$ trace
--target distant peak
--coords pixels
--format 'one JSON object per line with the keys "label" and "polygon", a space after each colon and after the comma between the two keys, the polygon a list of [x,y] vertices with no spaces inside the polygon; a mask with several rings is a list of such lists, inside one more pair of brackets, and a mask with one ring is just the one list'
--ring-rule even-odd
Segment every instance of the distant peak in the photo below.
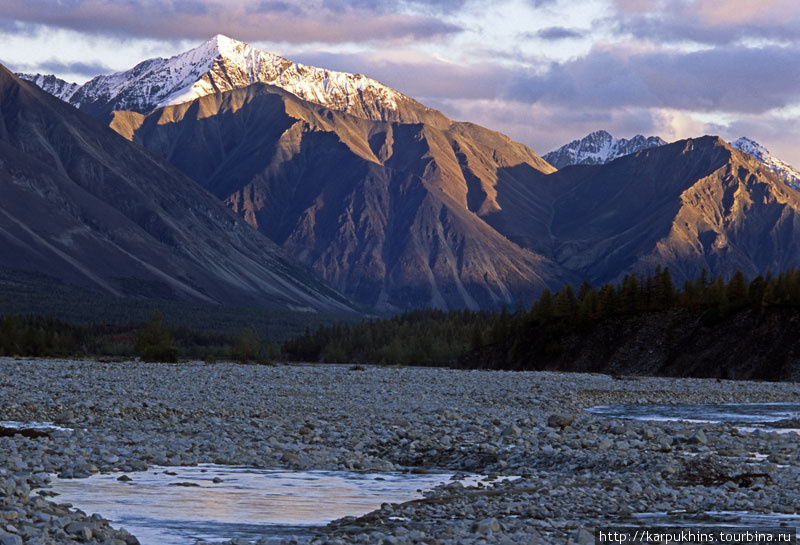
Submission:
{"label": "distant peak", "polygon": [[219,43],[224,42],[228,42],[237,41],[230,37],[220,33],[219,33],[215,35],[209,40]]}
{"label": "distant peak", "polygon": [[229,57],[246,48],[251,47],[244,42],[239,41],[222,34],[217,34],[212,37],[201,44],[192,51],[201,51],[206,53],[215,57],[220,56]]}
{"label": "distant peak", "polygon": [[639,134],[629,139],[617,139],[607,131],[602,129],[593,132],[581,139],[572,142],[543,156],[544,159],[557,168],[580,164],[589,165],[603,164],[625,155],[666,144],[664,140],[656,136],[645,137]]}
{"label": "distant peak", "polygon": [[127,110],[145,114],[161,107],[190,102],[201,97],[259,83],[275,86],[299,98],[325,107],[368,119],[417,121],[422,118],[434,120],[438,123],[449,124],[449,120],[436,111],[425,108],[401,93],[367,77],[303,65],[222,34],[216,34],[193,48],[168,58],[155,58],[142,61],[130,70],[97,77],[83,85],[67,88],[62,84],[52,86],[54,94],[80,108],[106,111]]}
{"label": "distant peak", "polygon": [[248,44],[239,40],[234,39],[222,34],[218,34],[211,38],[211,40],[220,50],[227,49],[238,46],[247,46]]}
{"label": "distant peak", "polygon": [[795,189],[800,190],[800,172],[791,165],[780,159],[772,155],[767,148],[752,139],[745,137],[741,137],[731,143],[732,147],[740,151],[750,155],[765,165],[782,179],[786,184]]}
{"label": "distant peak", "polygon": [[613,136],[607,131],[602,129],[593,132],[588,135],[587,138],[595,137],[596,139],[597,137],[604,138],[613,138]]}
{"label": "distant peak", "polygon": [[754,140],[743,136],[734,141],[730,142],[731,146],[739,150],[750,154],[757,157],[758,159],[763,160],[766,158],[771,157],[769,150]]}
{"label": "distant peak", "polygon": [[245,43],[238,40],[232,38],[223,34],[216,34],[201,44],[204,45],[209,45],[213,46],[222,47],[232,44],[238,44]]}
{"label": "distant peak", "polygon": [[764,146],[760,144],[756,141],[750,138],[742,136],[736,140],[730,143],[734,147],[743,151],[750,149],[757,150],[768,154],[769,152]]}

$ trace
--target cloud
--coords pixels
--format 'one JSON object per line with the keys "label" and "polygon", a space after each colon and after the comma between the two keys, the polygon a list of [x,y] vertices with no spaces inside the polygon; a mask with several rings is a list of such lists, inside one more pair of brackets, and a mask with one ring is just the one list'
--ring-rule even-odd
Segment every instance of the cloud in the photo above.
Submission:
{"label": "cloud", "polygon": [[396,51],[390,55],[383,55],[364,53],[328,53],[312,52],[289,54],[290,58],[309,65],[320,66],[340,71],[362,73],[423,102],[433,99],[488,99],[501,96],[511,80],[514,71],[495,63],[478,63],[467,65],[454,64],[413,51]]}
{"label": "cloud", "polygon": [[658,42],[673,42],[690,41],[705,44],[734,44],[748,39],[791,42],[800,41],[800,4],[795,0],[726,0],[722,2],[718,0],[615,0],[616,16],[610,21],[619,31],[629,33],[640,39]]}
{"label": "cloud", "polygon": [[646,108],[593,109],[589,108],[577,109],[566,106],[549,106],[500,100],[464,100],[437,100],[431,104],[455,120],[468,120],[505,133],[513,139],[530,147],[541,156],[575,139],[580,138],[598,129],[605,129],[618,137],[630,137],[636,134],[660,135],[667,139],[675,139],[674,131],[668,127],[669,117],[660,111]]}
{"label": "cloud", "polygon": [[581,30],[558,26],[544,28],[534,33],[533,36],[550,41],[556,41],[568,39],[577,39],[582,38],[585,34],[585,32]]}
{"label": "cloud", "polygon": [[570,105],[575,108],[611,107],[628,106],[666,108],[696,111],[720,111],[750,113],[761,113],[800,101],[800,57],[794,48],[771,46],[760,48],[732,47],[691,52],[656,50],[633,50],[620,46],[594,47],[586,56],[560,64],[553,64],[543,72],[528,72],[515,77],[508,90],[506,98],[532,103]]}
{"label": "cloud", "polygon": [[739,137],[746,136],[755,140],[769,149],[774,156],[786,161],[795,167],[800,169],[800,149],[796,144],[800,139],[800,124],[796,119],[790,119],[768,114],[764,116],[744,116],[727,123],[709,124],[708,131],[720,135],[729,140],[733,140]]}
{"label": "cloud", "polygon": [[99,74],[111,73],[114,70],[102,63],[75,61],[77,62],[64,62],[54,59],[34,64],[15,64],[15,70],[19,72],[50,74],[71,74],[79,76],[84,76],[88,78],[93,77]]}
{"label": "cloud", "polygon": [[204,39],[218,33],[250,41],[267,40],[275,42],[302,43],[316,42],[329,43],[434,40],[462,31],[460,27],[439,17],[419,13],[382,10],[382,2],[329,0],[311,0],[300,4],[278,0],[127,0],[120,2],[109,0],[71,0],[56,7],[50,0],[4,0],[0,5],[0,22],[28,23],[75,30],[89,34],[174,40],[183,39]]}
{"label": "cloud", "polygon": [[418,11],[434,13],[442,13],[464,8],[464,6],[473,0],[406,0],[402,3],[395,0],[323,0],[323,4],[326,8],[334,10],[350,10],[350,9],[375,13],[385,13],[398,11],[404,7],[413,11]]}

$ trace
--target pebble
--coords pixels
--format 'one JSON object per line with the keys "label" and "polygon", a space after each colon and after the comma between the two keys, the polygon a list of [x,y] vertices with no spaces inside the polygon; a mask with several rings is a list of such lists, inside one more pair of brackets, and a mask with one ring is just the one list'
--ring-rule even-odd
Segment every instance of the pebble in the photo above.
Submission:
{"label": "pebble", "polygon": [[[39,438],[0,437],[0,545],[98,543],[106,545],[135,545],[139,541],[124,530],[44,497],[50,473],[77,479],[99,472],[124,471],[121,481],[156,465],[230,464],[269,469],[392,471],[475,473],[494,477],[473,489],[455,481],[427,492],[423,500],[400,505],[387,503],[369,515],[335,521],[313,538],[297,538],[299,544],[418,543],[458,544],[563,543],[589,544],[596,525],[638,512],[746,510],[795,514],[799,503],[796,485],[800,478],[797,436],[761,432],[746,433],[729,424],[619,421],[585,412],[584,408],[611,403],[720,403],[798,401],[800,385],[687,379],[641,378],[620,381],[606,375],[452,370],[437,368],[377,367],[355,374],[342,365],[283,366],[189,363],[170,365],[0,358],[0,381],[0,421],[54,421],[74,429]],[[743,489],[737,475],[764,473]],[[701,484],[702,475],[713,475],[714,483]],[[251,544],[240,537],[227,545]],[[696,472],[694,459],[706,464]]]}

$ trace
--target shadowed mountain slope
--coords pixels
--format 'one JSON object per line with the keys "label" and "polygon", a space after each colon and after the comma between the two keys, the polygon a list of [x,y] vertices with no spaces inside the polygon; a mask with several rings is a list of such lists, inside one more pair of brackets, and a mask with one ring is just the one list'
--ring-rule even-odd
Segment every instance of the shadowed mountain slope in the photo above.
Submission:
{"label": "shadowed mountain slope", "polygon": [[550,247],[535,245],[531,249],[551,256],[559,264],[594,282],[619,280],[625,273],[651,271],[657,266],[668,266],[677,280],[696,278],[704,268],[714,274],[729,276],[738,269],[750,276],[800,265],[800,193],[788,186],[767,166],[750,155],[736,150],[719,138],[707,136],[650,149],[620,158],[605,165],[567,167],[547,178],[553,191],[551,228],[552,240]]}
{"label": "shadowed mountain slope", "polygon": [[[146,116],[133,112],[116,112],[111,127],[166,159],[230,205],[248,221],[347,294],[379,309],[389,310],[429,305],[444,308],[496,306],[532,298],[545,287],[557,287],[568,275],[542,257],[519,247],[496,230],[493,225],[529,224],[528,214],[538,186],[553,168],[528,149],[502,135],[472,124],[448,122],[447,126],[369,120],[306,102],[276,87],[258,84],[154,111]],[[508,198],[498,196],[498,188],[503,188]]]}
{"label": "shadowed mountain slope", "polygon": [[220,202],[166,162],[131,144],[98,122],[0,67],[0,183],[4,197],[0,203],[0,265],[15,269],[42,272],[76,285],[115,295],[167,297],[189,301],[332,311],[353,311],[348,301],[235,216]]}

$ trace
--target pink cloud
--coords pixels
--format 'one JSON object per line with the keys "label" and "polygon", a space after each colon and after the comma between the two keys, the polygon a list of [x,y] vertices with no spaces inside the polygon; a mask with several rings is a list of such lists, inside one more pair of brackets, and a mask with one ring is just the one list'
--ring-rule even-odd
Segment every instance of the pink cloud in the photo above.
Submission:
{"label": "pink cloud", "polygon": [[756,39],[790,41],[800,41],[800,4],[795,0],[764,0],[760,1],[744,0],[635,0],[615,0],[616,17],[609,21],[623,31],[631,33],[641,39],[656,41],[692,41],[717,44],[732,43],[745,39]]}
{"label": "pink cloud", "polygon": [[322,0],[303,2],[259,2],[255,0],[195,0],[156,2],[152,0],[136,0],[120,3],[109,0],[77,0],[55,7],[47,0],[4,0],[0,5],[0,19],[39,24],[97,34],[166,39],[204,39],[220,32],[248,41],[268,40],[295,43],[321,42],[328,43],[423,40],[435,39],[460,31],[457,26],[430,15],[375,10],[365,6],[347,7],[329,6]]}

